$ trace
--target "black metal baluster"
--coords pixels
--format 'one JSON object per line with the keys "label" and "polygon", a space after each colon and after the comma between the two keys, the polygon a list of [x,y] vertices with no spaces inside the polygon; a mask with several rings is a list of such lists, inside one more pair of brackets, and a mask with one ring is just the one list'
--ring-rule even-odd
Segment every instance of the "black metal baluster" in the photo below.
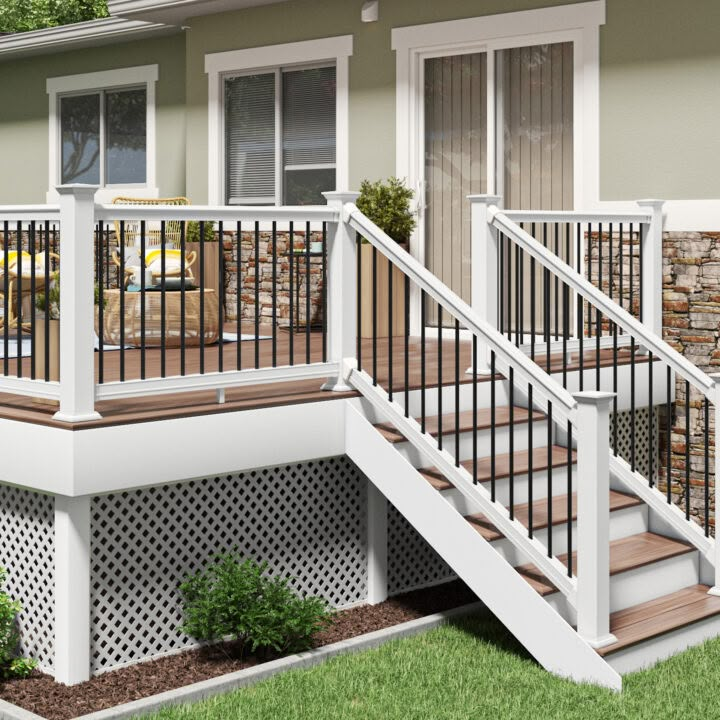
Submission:
{"label": "black metal baluster", "polygon": [[520,273],[520,249],[518,245],[515,245],[515,292],[514,296],[515,304],[515,343],[518,348],[522,344],[521,333],[520,320],[521,314],[520,308],[521,298],[521,289],[522,279]]}
{"label": "black metal baluster", "polygon": [[[559,279],[557,275],[554,276],[554,306],[555,313],[554,317],[555,333],[555,340],[558,341],[559,329]],[[559,258],[560,255],[559,250],[560,249],[559,242],[559,223],[555,222],[554,225],[554,250],[555,256]]]}
{"label": "black metal baluster", "polygon": [[455,430],[455,463],[458,468],[460,464],[460,325],[457,319],[455,321],[455,335],[454,339],[455,353],[455,406],[454,410]]}
{"label": "black metal baluster", "polygon": [[393,264],[388,260],[386,260],[388,273],[388,307],[387,311],[388,325],[388,335],[387,339],[388,345],[388,398],[391,403],[393,400],[393,373],[394,369],[393,364],[393,273]]}
{"label": "black metal baluster", "polygon": [[295,292],[294,288],[295,262],[294,239],[294,221],[289,222],[288,241],[289,284],[289,365],[294,366],[294,337],[296,330],[296,322],[294,314],[294,298]]}
{"label": "black metal baluster", "polygon": [[638,253],[639,275],[638,279],[639,291],[639,301],[638,318],[641,323],[643,320],[643,295],[642,291],[643,283],[643,255],[644,233],[644,224],[639,222],[638,231]]}
{"label": "black metal baluster", "polygon": [[709,472],[709,424],[710,420],[709,411],[709,401],[707,397],[704,397],[704,490],[704,528],[705,536],[709,538],[710,532],[710,495]]}
{"label": "black metal baluster", "polygon": [[686,519],[690,520],[690,447],[691,443],[690,438],[690,386],[689,381],[685,381],[685,509]]}
{"label": "black metal baluster", "polygon": [[181,328],[180,333],[181,352],[180,356],[181,372],[182,377],[186,374],[186,277],[186,228],[185,223],[180,223],[180,256],[181,260],[180,283],[181,293],[180,300],[181,304],[180,323]]}
{"label": "black metal baluster", "polygon": [[649,415],[648,444],[648,459],[649,487],[653,487],[655,483],[654,480],[654,459],[653,455],[654,445],[654,438],[653,434],[654,424],[653,384],[653,353],[649,351],[648,358],[648,393]]}
{"label": "black metal baluster", "polygon": [[[356,232],[356,301],[357,327],[356,352],[359,372],[363,370],[362,357],[362,341],[363,333],[362,322],[363,318],[362,309],[362,268],[361,239],[360,234]],[[325,285],[326,273],[325,271],[323,287]],[[324,311],[324,316],[326,316],[326,307]]]}
{"label": "black metal baluster", "polygon": [[3,226],[4,246],[3,251],[4,255],[3,272],[3,301],[4,305],[3,310],[3,341],[4,345],[3,366],[4,376],[9,376],[9,335],[10,325],[9,321],[10,315],[10,303],[9,280],[9,247],[10,243],[9,226],[8,221],[4,221]]}
{"label": "black metal baluster", "polygon": [[491,387],[491,399],[490,404],[491,416],[490,439],[491,448],[490,463],[490,467],[491,499],[494,503],[496,499],[496,384],[497,380],[496,375],[496,360],[495,351],[490,351]]}
{"label": "black metal baluster", "polygon": [[[327,320],[328,301],[327,294],[327,222],[324,221],[322,225],[322,251],[321,284],[322,323],[322,363],[327,362],[328,352],[328,346],[327,339],[328,335]],[[360,326],[358,325],[357,333],[360,338]]]}
{"label": "black metal baluster", "polygon": [[[243,286],[242,263],[242,224],[237,220],[236,229],[236,331],[237,338],[236,347],[236,368],[239,372],[242,368],[242,292]],[[292,316],[290,319],[290,336],[292,336]],[[290,272],[290,281],[292,281],[292,275]]]}
{"label": "black metal baluster", "polygon": [[255,334],[254,353],[254,361],[256,370],[260,367],[260,271],[260,230],[259,221],[255,221],[254,230],[255,273],[254,294],[254,330]]}
{"label": "black metal baluster", "polygon": [[311,280],[311,258],[310,254],[311,232],[311,223],[307,221],[305,231],[305,261],[306,278],[305,287],[305,313],[306,317],[305,328],[305,361],[308,366],[311,362],[311,288],[310,282]]}
{"label": "black metal baluster", "polygon": [[512,285],[513,279],[512,246],[510,238],[507,238],[507,262],[508,266],[507,271],[507,308],[508,340],[512,343],[513,305],[513,289]]}
{"label": "black metal baluster", "polygon": [[420,359],[421,365],[421,378],[420,382],[421,388],[421,429],[424,434],[426,431],[426,302],[425,291],[421,289],[420,298],[421,325],[420,329],[421,335],[421,355]]}
{"label": "black metal baluster", "polygon": [[473,476],[473,483],[477,485],[478,463],[478,399],[477,394],[478,390],[477,377],[478,347],[477,337],[473,332],[472,343],[472,368],[473,390],[472,406],[473,412],[473,436],[472,440]]}
{"label": "black metal baluster", "polygon": [[613,400],[613,452],[616,457],[618,454],[618,327],[616,323],[613,323],[613,391],[614,395]]}
{"label": "black metal baluster", "polygon": [[[584,315],[584,300],[578,292],[576,297],[577,309],[577,316],[576,320],[577,326],[578,341],[579,345],[578,350],[579,373],[578,377],[579,383],[579,390],[583,392],[584,386],[584,338],[585,334]],[[582,225],[578,222],[576,232],[576,246],[577,250],[576,267],[578,273],[580,274],[582,268],[583,260],[581,256],[582,250]]]}
{"label": "black metal baluster", "polygon": [[17,287],[16,318],[16,345],[17,349],[16,366],[16,375],[19,379],[23,376],[22,367],[23,356],[22,349],[22,336],[23,314],[22,302],[23,292],[23,252],[22,223],[18,220],[17,227],[17,248],[16,265],[18,274],[16,279]]}
{"label": "black metal baluster", "polygon": [[408,275],[403,275],[404,281],[404,380],[404,399],[405,417],[409,418],[409,386],[410,382],[409,369],[410,358],[409,353],[410,323],[410,279]]}
{"label": "black metal baluster", "polygon": [[673,419],[672,415],[673,409],[671,401],[672,381],[672,370],[668,364],[666,372],[666,406],[667,410],[666,427],[666,474],[667,484],[666,488],[667,502],[672,503],[672,494],[671,490],[672,486],[672,473],[671,456],[672,450],[671,446],[672,436],[672,423]]}
{"label": "black metal baluster", "polygon": [[272,221],[272,264],[271,262],[272,275],[272,338],[271,342],[272,346],[271,350],[272,354],[272,367],[277,367],[277,221]]}
{"label": "black metal baluster", "polygon": [[126,248],[125,233],[125,221],[120,221],[120,241],[119,248],[120,268],[118,282],[119,287],[120,309],[120,347],[119,351],[120,359],[120,381],[125,382],[125,252]]}
{"label": "black metal baluster", "polygon": [[[35,379],[36,365],[36,323],[35,319],[36,295],[36,260],[35,256],[36,234],[36,221],[31,221],[28,231],[28,250],[30,257],[30,334],[31,332],[30,341],[31,348],[30,363],[30,375],[31,379]],[[46,285],[46,304],[49,309],[49,298],[48,289]],[[22,355],[20,347],[18,347],[18,355]]]}
{"label": "black metal baluster", "polygon": [[624,226],[622,222],[619,225],[619,303],[622,308],[625,308],[624,291]]}
{"label": "black metal baluster", "polygon": [[568,518],[567,523],[567,546],[568,568],[567,573],[569,578],[573,576],[573,539],[572,535],[573,521],[573,495],[572,472],[573,462],[572,439],[572,425],[568,420],[567,427],[567,460],[566,464],[567,472],[567,514]]}
{"label": "black metal baluster", "polygon": [[[218,346],[218,372],[224,372],[224,334],[225,312],[225,262],[224,239],[224,226],[222,220],[218,224],[218,271],[219,276],[218,316],[219,337]],[[275,293],[273,293],[273,310],[275,310]],[[275,321],[273,324],[273,331],[275,328]]]}
{"label": "black metal baluster", "polygon": [[[530,294],[531,302],[530,313],[531,335],[531,359],[535,361],[535,344],[536,340],[535,336],[536,332],[535,304],[536,296],[536,262],[533,256],[530,260]],[[534,239],[535,237],[535,223],[531,223],[531,234]]]}
{"label": "black metal baluster", "polygon": [[636,396],[635,392],[636,388],[635,357],[635,342],[634,337],[631,337],[631,343],[630,348],[631,354],[630,361],[630,379],[631,383],[630,396],[630,439],[631,469],[634,473],[636,469],[636,444],[635,440],[636,418],[635,410],[636,404]]}
{"label": "black metal baluster", "polygon": [[634,230],[634,223],[629,223],[629,236],[630,240],[629,251],[629,311],[631,315],[635,316],[634,303],[634,252],[633,248],[634,242],[633,238]]}
{"label": "black metal baluster", "polygon": [[612,301],[613,297],[613,223],[609,223],[608,229],[609,243],[609,265],[608,276],[609,292],[609,296]]}
{"label": "black metal baluster", "polygon": [[[586,233],[587,240],[586,246],[587,260],[587,281],[591,284],[593,284],[592,279],[592,234],[591,223],[587,223],[587,235]],[[588,300],[587,305],[587,316],[588,338],[592,337],[592,305]]]}
{"label": "black metal baluster", "polygon": [[504,250],[505,244],[504,235],[500,232],[498,239],[499,267],[499,288],[498,292],[499,302],[499,332],[504,335],[505,329],[505,309],[504,305],[505,299],[504,289],[505,281],[505,273]]}
{"label": "black metal baluster", "polygon": [[543,284],[544,292],[543,315],[544,319],[543,323],[544,335],[544,339],[546,348],[546,372],[550,374],[551,364],[551,339],[550,316],[550,273],[548,269],[544,268],[543,272],[544,282]]}
{"label": "black metal baluster", "polygon": [[508,376],[509,406],[509,421],[508,425],[509,439],[509,516],[512,521],[514,517],[515,491],[514,474],[514,460],[515,462],[514,452],[514,368],[510,367]]}
{"label": "black metal baluster", "polygon": [[377,248],[373,245],[372,252],[372,356],[373,378],[373,385],[377,385],[377,306]]}
{"label": "black metal baluster", "polygon": [[564,282],[562,286],[563,292],[563,319],[562,342],[562,367],[563,387],[567,389],[567,377],[568,369],[567,365],[568,349],[569,322],[570,304],[570,287]]}
{"label": "black metal baluster", "polygon": [[146,237],[146,223],[143,219],[140,223],[140,240],[141,244],[140,253],[140,268],[139,272],[140,280],[140,312],[141,316],[140,349],[140,363],[141,367],[140,374],[141,379],[146,379],[146,300],[145,277]]}
{"label": "black metal baluster", "polygon": [[553,437],[552,414],[552,402],[548,400],[547,409],[547,517],[548,537],[547,548],[549,557],[552,557],[553,551],[553,535],[552,530],[553,524],[552,520],[553,482]]}
{"label": "black metal baluster", "polygon": [[438,449],[442,450],[443,446],[442,435],[443,430],[442,409],[442,344],[442,308],[439,302],[437,305],[438,329],[437,352],[437,383],[438,405]]}
{"label": "black metal baluster", "polygon": [[596,372],[596,390],[600,392],[601,384],[601,347],[602,325],[602,315],[599,309],[596,309],[596,327],[595,350]]}
{"label": "black metal baluster", "polygon": [[160,297],[161,309],[161,377],[166,377],[167,327],[167,320],[166,316],[167,312],[166,283],[166,222],[162,220],[160,229],[161,243],[160,249],[161,257]]}
{"label": "black metal baluster", "polygon": [[534,518],[533,513],[534,491],[534,467],[533,444],[533,420],[534,416],[533,403],[533,388],[532,384],[528,384],[528,480],[528,529],[529,538],[533,539],[534,533]]}

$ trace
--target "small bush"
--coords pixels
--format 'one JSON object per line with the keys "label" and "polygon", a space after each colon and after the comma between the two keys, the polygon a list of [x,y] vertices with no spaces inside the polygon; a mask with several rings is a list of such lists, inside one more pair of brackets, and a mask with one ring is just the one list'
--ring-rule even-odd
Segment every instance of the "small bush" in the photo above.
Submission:
{"label": "small bush", "polygon": [[359,197],[356,203],[358,209],[396,242],[407,242],[416,226],[416,219],[410,208],[410,203],[414,195],[414,191],[405,186],[404,181],[392,176],[386,182],[378,181],[374,183],[364,180],[361,184]]}
{"label": "small bush", "polygon": [[17,616],[23,610],[20,602],[11,598],[3,589],[7,574],[5,568],[0,568],[0,678],[5,679],[26,677],[33,671],[37,664],[35,660],[16,657],[19,643],[19,634],[17,628]]}
{"label": "small bush", "polygon": [[300,598],[290,587],[290,578],[273,578],[266,576],[267,564],[247,559],[242,561],[233,555],[219,555],[209,567],[187,578],[180,586],[184,620],[180,629],[188,635],[202,641],[213,643],[228,639],[236,642],[241,658],[246,648],[253,652],[270,649],[280,654],[298,652],[310,648],[313,635],[329,623],[331,615],[326,601],[317,597]]}
{"label": "small bush", "polygon": [[[196,221],[189,221],[186,225],[186,233],[185,238],[187,242],[200,242],[200,223]],[[205,242],[212,242],[216,240],[215,229],[215,223],[212,221],[205,221],[203,225],[203,236],[202,240]]]}

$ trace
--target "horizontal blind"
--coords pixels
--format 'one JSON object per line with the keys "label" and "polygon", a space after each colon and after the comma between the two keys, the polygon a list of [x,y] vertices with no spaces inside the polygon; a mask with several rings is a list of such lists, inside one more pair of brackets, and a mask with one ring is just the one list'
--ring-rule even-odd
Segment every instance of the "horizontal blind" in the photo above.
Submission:
{"label": "horizontal blind", "polygon": [[313,165],[334,165],[336,156],[336,74],[335,67],[324,67],[283,72],[283,162],[285,168]]}
{"label": "horizontal blind", "polygon": [[228,204],[254,203],[275,203],[275,147],[276,77],[274,73],[228,78],[225,83],[226,196]]}

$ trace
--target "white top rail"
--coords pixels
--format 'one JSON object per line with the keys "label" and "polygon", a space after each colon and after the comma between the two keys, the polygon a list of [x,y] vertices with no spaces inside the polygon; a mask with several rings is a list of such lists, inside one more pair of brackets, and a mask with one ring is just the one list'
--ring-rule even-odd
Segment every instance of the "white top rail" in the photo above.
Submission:
{"label": "white top rail", "polygon": [[9,205],[5,206],[0,206],[0,229],[5,221],[15,223],[19,222],[28,223],[32,222],[39,223],[47,221],[55,222],[60,219],[60,210],[59,205]]}
{"label": "white top rail", "polygon": [[168,205],[146,205],[104,204],[96,206],[95,212],[96,220],[105,222],[120,221],[190,221],[241,222],[248,221],[268,222],[275,221],[282,222],[297,221],[312,222],[338,222],[338,212],[325,205],[315,206],[208,206],[190,205],[186,206]]}
{"label": "white top rail", "polygon": [[551,402],[564,419],[573,421],[576,410],[576,402],[566,390],[494,328],[479,318],[473,309],[370,220],[354,204],[346,204],[345,209],[349,224],[395,265],[413,280],[416,284],[473,333],[482,337],[494,351],[500,363],[498,370],[507,372],[510,367],[525,382],[533,385],[537,396]]}
{"label": "white top rail", "polygon": [[715,400],[713,380],[664,341],[651,332],[638,320],[617,304],[516,224],[507,214],[494,207],[489,210],[493,225],[511,239],[534,259],[598,309],[611,320],[637,340],[639,344],[647,349],[670,366],[674,371],[687,380],[714,402]]}
{"label": "white top rail", "polygon": [[601,223],[628,224],[632,223],[643,224],[650,224],[652,216],[643,211],[618,213],[608,212],[583,212],[569,211],[501,210],[507,217],[517,223],[527,223],[531,222],[542,223],[568,223],[597,224]]}

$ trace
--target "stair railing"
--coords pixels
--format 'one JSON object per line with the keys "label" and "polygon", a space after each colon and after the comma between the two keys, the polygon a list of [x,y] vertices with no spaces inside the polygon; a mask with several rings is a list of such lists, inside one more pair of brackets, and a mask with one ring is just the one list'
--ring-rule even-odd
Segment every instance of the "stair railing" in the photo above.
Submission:
{"label": "stair railing", "polygon": [[[356,369],[349,371],[348,379],[416,450],[435,465],[426,474],[437,488],[452,485],[483,512],[472,519],[482,532],[504,536],[523,557],[529,557],[535,567],[524,569],[540,592],[561,591],[576,612],[580,635],[596,648],[614,641],[609,632],[609,468],[606,454],[598,455],[596,448],[608,442],[607,416],[612,395],[605,393],[580,393],[575,398],[364,215],[351,202],[343,206],[343,220],[356,234],[351,252],[346,228],[336,228],[336,242],[344,244],[343,259],[356,259],[354,284],[345,269],[345,284],[357,287],[356,318],[342,329],[340,322],[330,324],[346,339],[349,325],[357,329]],[[490,448],[481,453],[479,431],[479,392],[490,398],[486,418]],[[420,297],[420,338],[410,336],[410,290]],[[490,347],[490,375],[481,375],[480,345]],[[578,475],[584,479],[575,510],[573,467],[577,457]],[[519,475],[527,478],[523,516],[519,518]],[[560,507],[554,497],[563,471],[566,507]],[[348,286],[329,293],[348,302]],[[543,445],[536,453],[533,433],[542,433]],[[515,454],[522,441],[529,449],[524,456]],[[460,440],[467,431],[471,434],[470,448]],[[413,405],[412,388],[419,390],[419,404]],[[472,411],[462,411],[463,400],[472,402]],[[338,247],[330,248],[331,279],[334,253]],[[578,534],[574,535],[576,513]]]}
{"label": "stair railing", "polygon": [[[712,506],[720,499],[720,488],[715,484],[715,498],[710,498],[714,477],[720,477],[720,454],[710,455],[715,440],[709,436],[720,418],[720,380],[703,372],[662,339],[659,303],[662,279],[660,261],[662,236],[658,221],[651,223],[654,241],[644,247],[656,255],[642,279],[643,315],[635,312],[636,306],[623,307],[515,221],[521,219],[526,223],[549,221],[550,214],[509,213],[489,204],[481,214],[492,232],[484,232],[487,244],[498,243],[492,253],[504,242],[510,242],[519,274],[532,263],[542,272],[542,292],[530,298],[542,307],[542,323],[549,323],[550,306],[547,297],[552,281],[558,288],[559,313],[565,320],[561,333],[562,341],[567,343],[571,318],[577,321],[580,344],[576,355],[567,349],[563,354],[562,380],[564,388],[613,392],[610,463],[611,471],[663,517],[678,534],[699,549],[716,569],[714,594],[720,586],[720,567],[717,543],[711,537]],[[624,449],[620,424],[622,410],[628,422]],[[563,213],[563,222],[584,220],[583,214]],[[648,408],[645,428],[640,425],[640,408]],[[588,348],[592,357],[593,368],[587,370]],[[615,287],[618,277],[606,278],[606,282]],[[653,212],[655,216],[661,206],[655,202]],[[640,377],[639,368],[647,370]]]}

